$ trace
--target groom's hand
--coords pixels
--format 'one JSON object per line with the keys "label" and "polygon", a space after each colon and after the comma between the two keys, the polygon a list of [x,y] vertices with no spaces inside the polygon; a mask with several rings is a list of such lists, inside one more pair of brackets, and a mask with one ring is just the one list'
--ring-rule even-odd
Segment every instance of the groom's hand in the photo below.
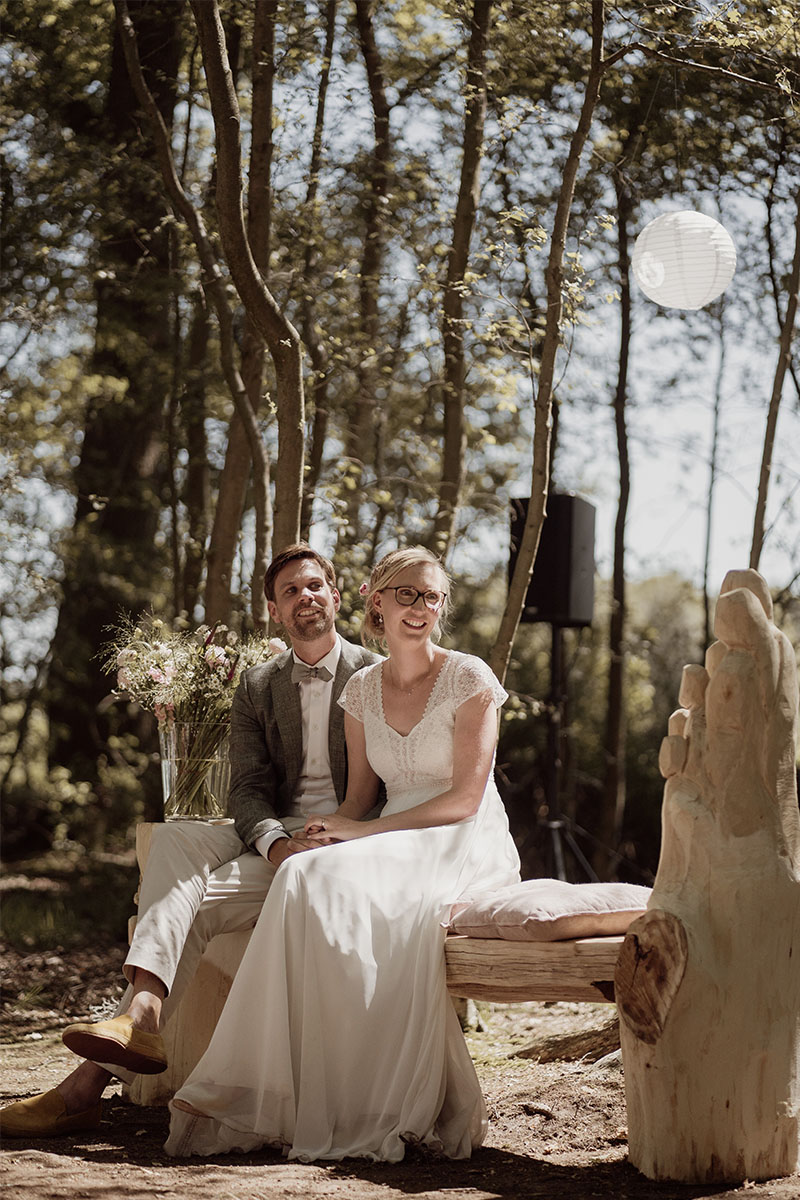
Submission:
{"label": "groom's hand", "polygon": [[310,850],[329,843],[332,839],[309,838],[300,833],[291,837],[282,837],[276,840],[269,849],[267,857],[269,862],[276,868],[289,857],[295,854]]}

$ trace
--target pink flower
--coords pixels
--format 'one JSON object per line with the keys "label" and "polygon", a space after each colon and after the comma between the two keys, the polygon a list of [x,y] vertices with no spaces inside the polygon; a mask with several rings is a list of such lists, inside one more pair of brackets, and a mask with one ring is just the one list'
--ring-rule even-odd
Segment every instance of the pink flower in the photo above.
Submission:
{"label": "pink flower", "polygon": [[[174,662],[168,661],[161,666],[153,666],[148,669],[148,676],[157,683],[162,684],[167,684],[173,679],[176,673],[176,668]],[[169,648],[165,647],[167,653]]]}
{"label": "pink flower", "polygon": [[226,668],[228,664],[226,651],[223,647],[212,644],[207,646],[204,652],[204,658],[209,667],[214,668]]}
{"label": "pink flower", "polygon": [[280,638],[274,637],[269,639],[268,648],[271,654],[275,655],[284,652],[287,648],[286,643]]}
{"label": "pink flower", "polygon": [[168,723],[174,719],[174,706],[170,703],[164,704],[156,703],[154,706],[154,713],[159,724],[163,725]]}
{"label": "pink flower", "polygon": [[363,596],[367,594],[368,590],[368,585],[366,582],[362,582],[359,589],[359,594]]}

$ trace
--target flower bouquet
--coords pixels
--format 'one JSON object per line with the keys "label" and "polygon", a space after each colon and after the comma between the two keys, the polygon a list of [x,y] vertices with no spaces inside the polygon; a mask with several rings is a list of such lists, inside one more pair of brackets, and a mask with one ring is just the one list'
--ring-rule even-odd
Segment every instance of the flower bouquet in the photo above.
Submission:
{"label": "flower bouquet", "polygon": [[286,649],[281,639],[251,635],[243,639],[223,625],[201,626],[194,631],[174,628],[150,614],[136,623],[125,618],[106,648],[105,670],[116,673],[119,692],[155,715],[158,725],[164,793],[165,819],[207,819],[224,816],[229,779],[227,743],[231,705],[242,671]]}

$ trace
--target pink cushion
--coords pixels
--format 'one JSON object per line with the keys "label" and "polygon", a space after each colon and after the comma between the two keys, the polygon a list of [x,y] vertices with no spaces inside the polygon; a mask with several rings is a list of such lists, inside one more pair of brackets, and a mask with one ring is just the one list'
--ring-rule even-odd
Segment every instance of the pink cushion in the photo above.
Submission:
{"label": "pink cushion", "polygon": [[452,906],[448,927],[449,931],[477,938],[497,938],[519,941],[549,941],[625,933],[630,923],[645,910],[652,891],[648,887],[623,883],[594,883],[572,884],[553,879],[535,879],[470,897]]}

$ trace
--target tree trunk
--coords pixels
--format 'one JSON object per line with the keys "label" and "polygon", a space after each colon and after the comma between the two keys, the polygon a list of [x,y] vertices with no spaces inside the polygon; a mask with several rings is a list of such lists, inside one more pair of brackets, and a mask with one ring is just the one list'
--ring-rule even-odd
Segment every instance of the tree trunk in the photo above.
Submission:
{"label": "tree trunk", "polygon": [[609,667],[604,752],[605,767],[601,811],[598,815],[596,834],[599,844],[595,854],[594,868],[600,878],[607,878],[611,859],[607,850],[616,849],[619,839],[625,803],[625,755],[626,735],[625,700],[625,636],[626,614],[625,531],[630,492],[630,467],[626,415],[631,326],[629,228],[631,213],[631,199],[624,182],[616,171],[615,184],[617,198],[620,295],[620,341],[617,382],[613,404],[619,469],[619,495],[615,526],[611,608],[609,626]]}
{"label": "tree trunk", "polygon": [[231,588],[234,560],[241,530],[241,524],[251,472],[252,459],[248,434],[237,410],[230,421],[224,464],[220,477],[216,506],[206,556],[206,584],[204,597],[205,619],[210,624],[229,621],[231,606]]}
{"label": "tree trunk", "polygon": [[770,479],[772,455],[783,384],[790,361],[800,285],[800,191],[796,198],[795,245],[788,292],[787,308],[780,336],[778,361],[775,372],[766,425],[750,554],[750,568],[758,569],[765,535],[764,527],[768,491]]}
{"label": "tree trunk", "polygon": [[715,384],[709,477],[706,501],[706,529],[704,549],[703,581],[704,631],[703,649],[707,648],[712,640],[711,603],[709,580],[711,547],[713,530],[713,506],[716,481],[720,434],[720,418],[723,392],[726,352],[724,296],[721,300],[719,324],[719,356]]}
{"label": "tree trunk", "polygon": [[356,342],[356,390],[354,412],[348,427],[347,454],[351,462],[351,482],[356,484],[347,491],[347,522],[339,530],[338,549],[352,548],[361,538],[360,508],[365,467],[375,465],[375,433],[376,395],[380,374],[382,332],[379,311],[380,280],[386,236],[386,214],[390,159],[391,155],[390,118],[391,109],[386,96],[383,68],[373,22],[374,0],[355,0],[355,15],[359,44],[366,70],[373,115],[374,144],[369,166],[369,177],[364,196],[365,222],[363,250],[359,275],[359,327]]}
{"label": "tree trunk", "polygon": [[797,664],[790,642],[773,624],[772,603],[766,583],[754,570],[728,572],[716,607],[715,642],[706,654],[706,667],[685,667],[677,712],[671,716],[658,763],[665,778],[662,853],[648,912],[629,928],[618,962],[615,981],[625,1073],[630,1161],[649,1178],[704,1183],[738,1183],[792,1174],[800,1168],[800,1019],[800,833],[795,768],[798,697]]}
{"label": "tree trunk", "polygon": [[[114,162],[120,202],[100,232],[95,339],[90,371],[116,382],[88,403],[80,463],[75,472],[76,511],[65,559],[63,590],[45,695],[51,726],[50,761],[70,767],[77,778],[95,778],[95,757],[101,745],[96,725],[96,707],[109,688],[97,662],[97,654],[123,609],[137,613],[153,602],[154,546],[165,482],[164,425],[170,390],[171,308],[168,235],[164,227],[165,207],[151,148],[140,137],[134,98],[118,34],[115,38],[105,117],[109,164]],[[181,52],[180,35],[181,5],[133,0],[130,13],[147,54],[148,76],[161,121],[171,126]]]}
{"label": "tree trunk", "polygon": [[535,368],[532,345],[529,366],[535,398],[535,413],[531,496],[518,555],[496,639],[489,656],[489,664],[501,682],[505,679],[512,648],[532,574],[543,522],[549,485],[549,450],[555,365],[561,333],[563,262],[572,201],[578,169],[599,96],[604,67],[603,46],[605,8],[602,0],[592,0],[592,35],[591,64],[578,123],[571,139],[556,210],[546,273],[547,309],[537,390],[535,383]]}
{"label": "tree trunk", "polygon": [[434,532],[437,553],[445,557],[450,549],[463,490],[466,449],[464,325],[464,281],[469,259],[469,251],[480,195],[480,173],[487,102],[486,59],[492,0],[474,0],[472,15],[465,90],[466,100],[462,165],[443,300],[444,385],[443,390],[444,424],[442,473]]}
{"label": "tree trunk", "polygon": [[[233,567],[240,540],[242,519],[250,483],[252,460],[250,449],[250,436],[235,405],[229,426],[223,466],[218,480],[217,495],[206,553],[206,574],[204,594],[204,613],[206,622],[210,625],[229,622],[231,616]],[[237,22],[229,18],[226,31],[228,58],[234,78],[238,80],[240,64],[241,28]],[[214,163],[209,182],[208,194],[212,197],[216,189],[216,164]],[[200,52],[198,38],[193,48]],[[244,390],[249,395],[247,384],[243,379]]]}
{"label": "tree trunk", "polygon": [[181,392],[184,386],[183,371],[184,350],[182,332],[181,307],[178,285],[178,238],[175,228],[169,228],[169,241],[170,274],[174,282],[171,309],[171,330],[172,350],[171,383],[166,416],[167,488],[170,522],[170,539],[172,598],[172,612],[176,614],[182,610],[182,561],[177,470],[178,443],[177,436],[177,422]]}
{"label": "tree trunk", "polygon": [[[778,327],[783,329],[784,319],[781,310],[781,300],[782,292],[778,276],[778,261],[773,220],[778,188],[778,182],[782,172],[786,167],[788,155],[793,147],[793,136],[790,132],[789,123],[786,119],[781,119],[777,122],[779,140],[764,202],[766,211],[765,234],[768,252],[769,273],[772,289],[772,295],[775,306]],[[800,375],[798,367],[790,355],[788,369],[793,381],[796,394],[800,397]]]}
{"label": "tree trunk", "polygon": [[[271,239],[272,203],[271,183],[274,62],[274,40],[277,0],[256,0],[252,40],[252,129],[248,192],[248,236],[256,265],[264,278],[268,277]],[[230,621],[233,564],[238,544],[253,462],[248,434],[235,408],[228,431],[228,440],[209,545],[204,615],[208,624]],[[263,581],[272,535],[273,522],[269,461],[265,452],[256,459],[262,477],[255,491],[256,502],[263,504],[263,511],[257,512],[253,570],[251,578],[251,609],[254,625],[266,629],[267,617]],[[246,315],[241,354],[242,381],[252,414],[259,412],[264,392],[265,341]],[[228,21],[228,60],[236,75],[241,29],[235,21]]]}
{"label": "tree trunk", "polygon": [[[303,469],[304,405],[300,339],[294,327],[281,311],[258,271],[245,230],[242,206],[240,114],[227,56],[217,0],[190,0],[198,30],[216,134],[218,166],[217,183],[217,208],[221,239],[229,268],[246,313],[267,343],[275,371],[278,430],[278,468],[275,481],[273,552],[298,539]],[[256,489],[263,485],[263,470],[253,473]],[[263,500],[255,505],[257,514],[266,510]]]}
{"label": "tree trunk", "polygon": [[[256,0],[252,52],[252,125],[250,163],[248,178],[248,211],[247,234],[256,268],[264,279],[268,278],[271,240],[272,202],[271,176],[273,149],[273,100],[275,27],[279,0]],[[267,629],[268,619],[263,582],[270,554],[273,522],[269,462],[266,453],[255,467],[263,474],[254,489],[255,499],[265,507],[257,514],[253,569],[251,581],[251,609],[253,621],[257,628]],[[265,341],[249,314],[246,318],[242,357],[242,374],[250,406],[254,413],[260,410],[264,387]]]}
{"label": "tree trunk", "polygon": [[301,512],[301,535],[307,539],[312,525],[314,499],[321,475],[329,412],[328,383],[328,353],[317,329],[315,294],[315,268],[318,257],[318,243],[319,231],[317,207],[317,197],[327,94],[334,42],[337,0],[328,0],[325,11],[325,39],[319,84],[305,205],[307,226],[303,273],[302,328],[303,341],[309,353],[313,375],[313,426]]}
{"label": "tree trunk", "polygon": [[188,455],[184,496],[187,514],[187,529],[183,561],[182,607],[191,620],[199,600],[210,514],[210,478],[206,429],[206,392],[205,381],[209,335],[209,316],[205,298],[201,291],[196,298],[188,342],[188,358],[185,374],[185,384],[181,401],[181,423],[185,433],[185,443]]}

